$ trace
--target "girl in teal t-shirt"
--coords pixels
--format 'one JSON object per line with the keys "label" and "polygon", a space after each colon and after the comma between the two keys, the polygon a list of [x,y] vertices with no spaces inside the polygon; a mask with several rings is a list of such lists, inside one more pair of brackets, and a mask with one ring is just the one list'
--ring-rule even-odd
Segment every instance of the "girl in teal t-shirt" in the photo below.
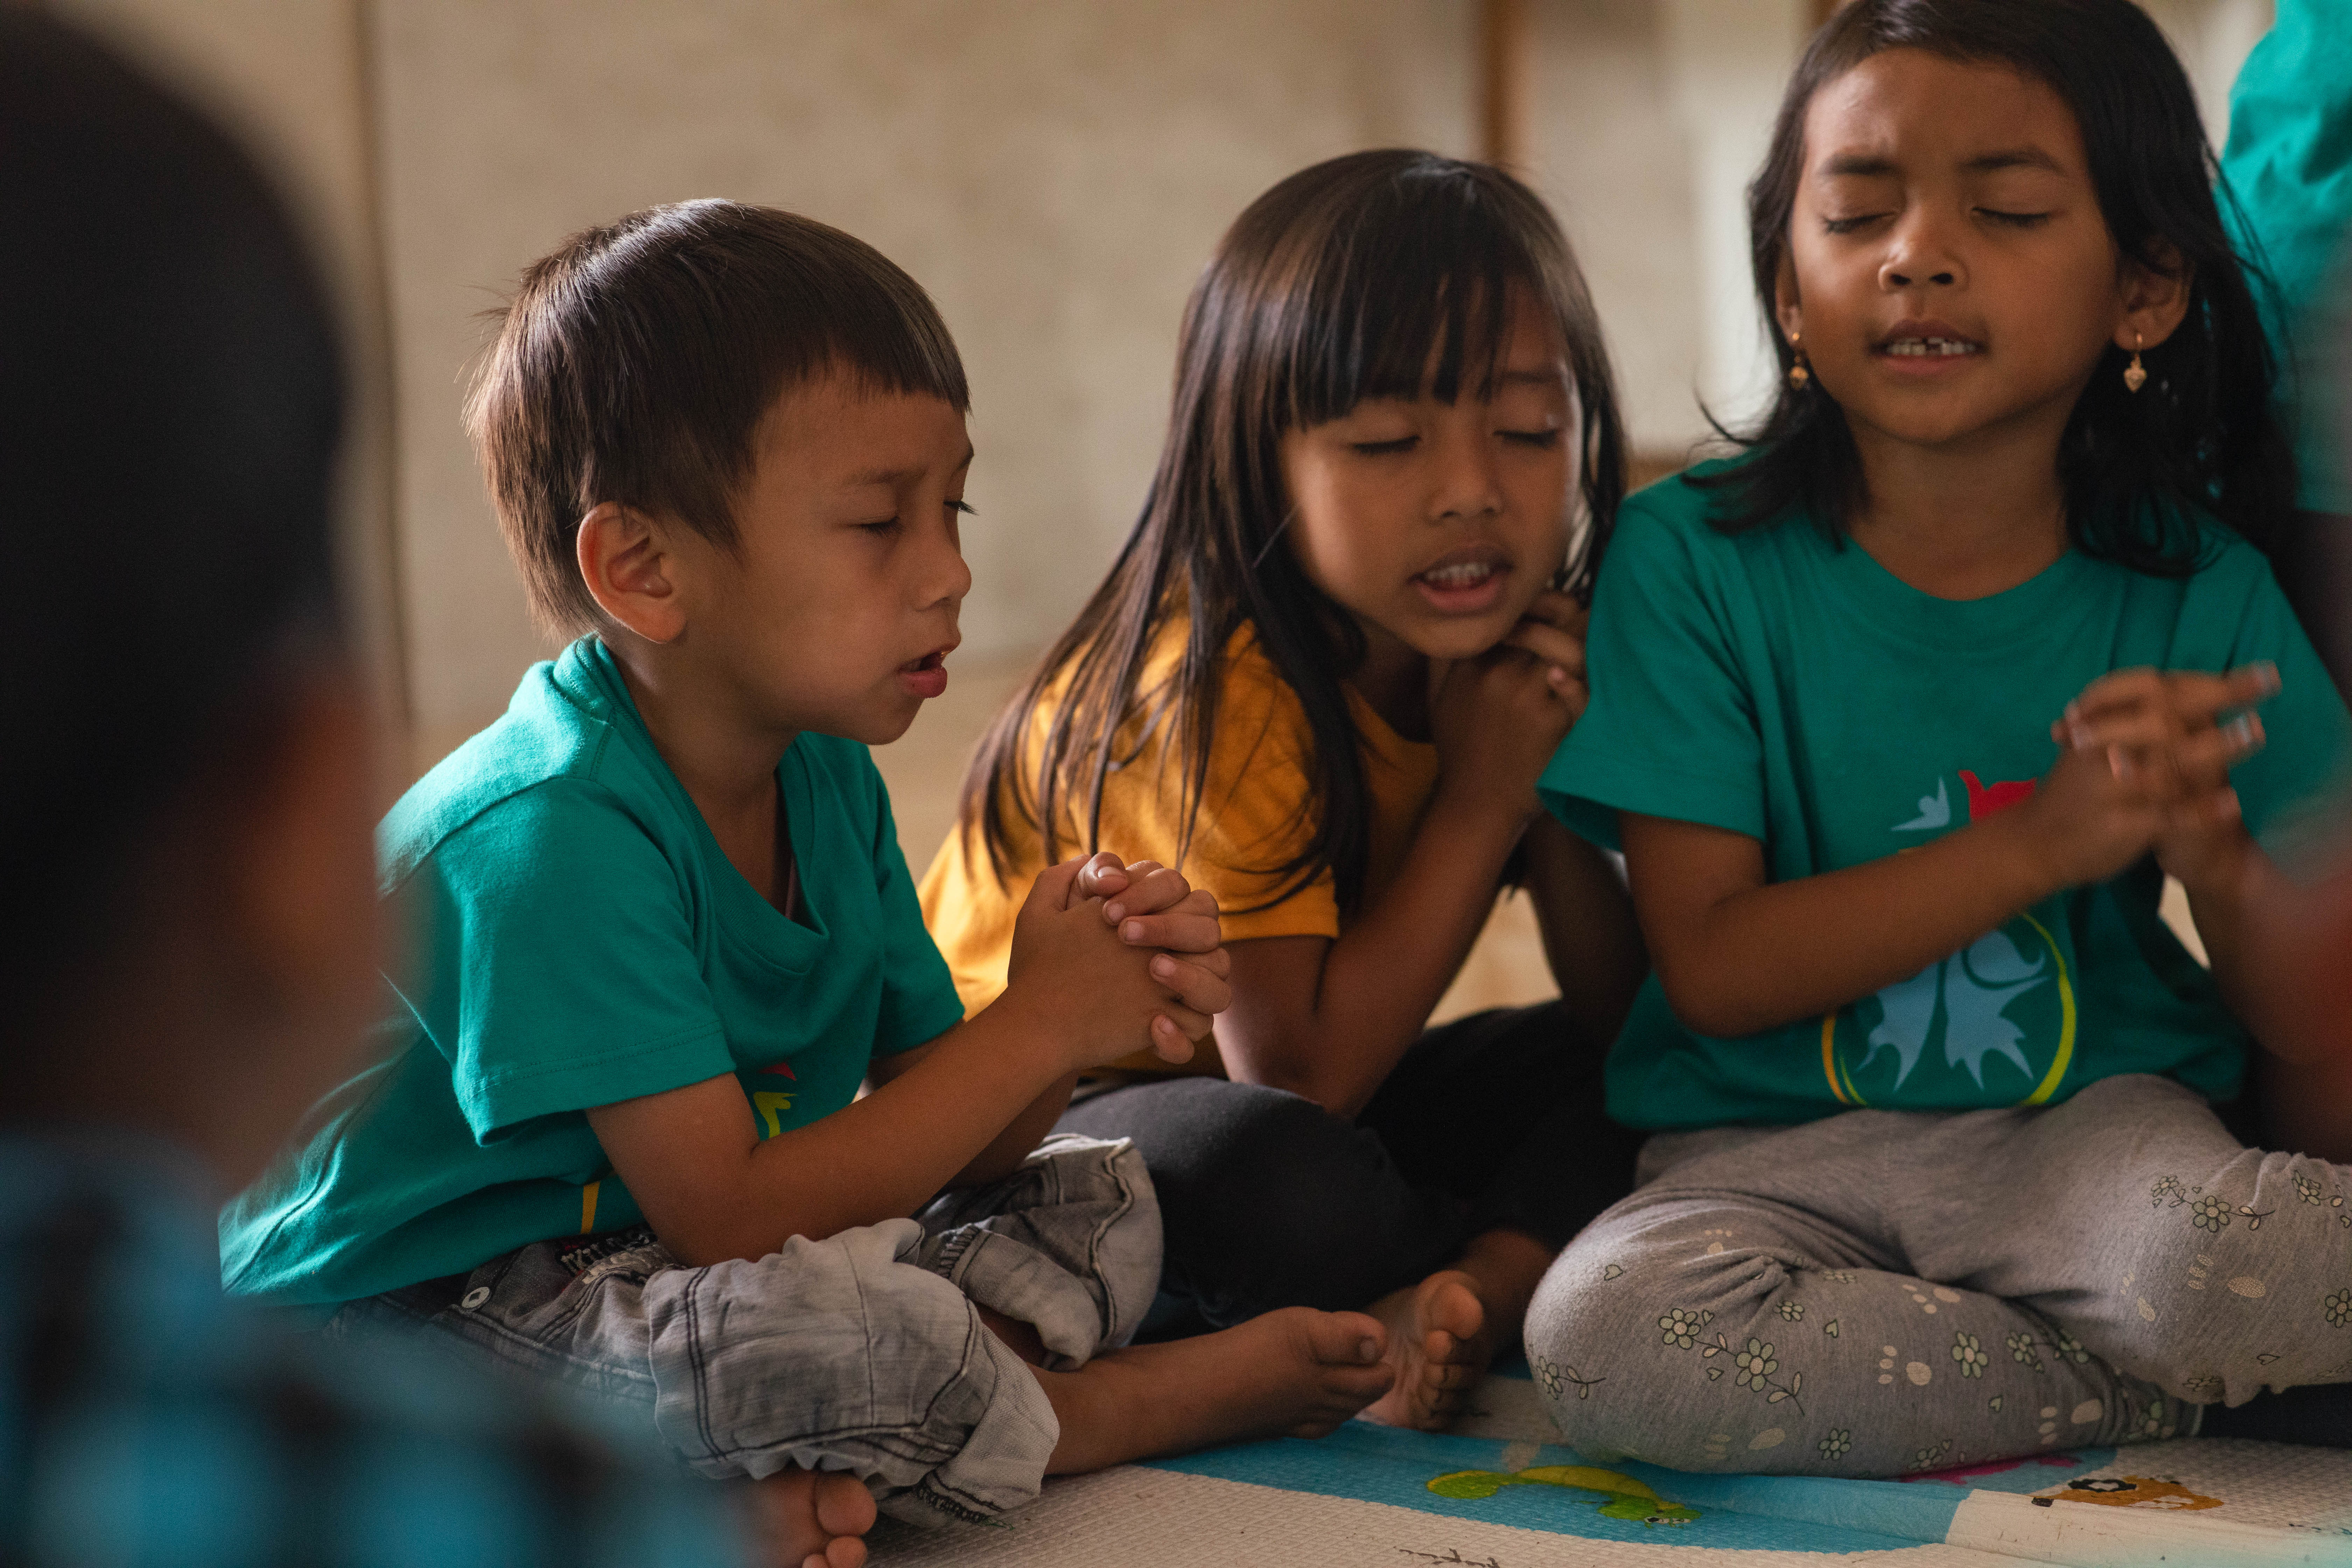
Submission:
{"label": "girl in teal t-shirt", "polygon": [[[2352,1168],[2244,1149],[2210,1107],[2239,1094],[2248,1043],[2318,1082],[2326,1047],[2298,1021],[2283,940],[2303,901],[2279,864],[2352,750],[2352,724],[2260,552],[2292,504],[2293,470],[2268,403],[2273,369],[2245,274],[2221,223],[2191,91],[2158,31],[2129,0],[1858,0],[1822,29],[1797,71],[1750,202],[1755,272],[1786,379],[1744,457],[1698,468],[1627,503],[1591,625],[1591,706],[1545,775],[1546,800],[1577,831],[1622,848],[1656,971],[1611,1057],[1612,1114],[1652,1130],[1638,1189],[1561,1256],[1529,1313],[1527,1348],[1561,1428],[1577,1447],[1686,1468],[1879,1475],[2217,1428],[2288,1432],[2324,1390],[2242,1406],[2259,1392],[2352,1379]],[[2158,918],[2165,873],[2182,883],[2212,961],[2209,974]]]}

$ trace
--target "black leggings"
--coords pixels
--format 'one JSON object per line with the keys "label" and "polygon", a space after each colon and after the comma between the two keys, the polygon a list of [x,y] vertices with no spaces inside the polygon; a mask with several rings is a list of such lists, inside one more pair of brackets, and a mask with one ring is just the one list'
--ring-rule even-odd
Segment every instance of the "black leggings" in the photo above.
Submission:
{"label": "black leggings", "polygon": [[1276,1307],[1360,1308],[1451,1261],[1471,1236],[1496,1227],[1524,1231],[1556,1250],[1629,1189],[1640,1137],[1606,1119],[1600,1068],[1605,1044],[1582,1037],[1564,1005],[1489,1011],[1429,1030],[1409,1051],[1353,1123],[1286,1091],[1203,1076],[1116,1088],[1072,1105],[1057,1130],[1136,1142],[1157,1188],[1165,1237],[1160,1331],[1227,1326]]}

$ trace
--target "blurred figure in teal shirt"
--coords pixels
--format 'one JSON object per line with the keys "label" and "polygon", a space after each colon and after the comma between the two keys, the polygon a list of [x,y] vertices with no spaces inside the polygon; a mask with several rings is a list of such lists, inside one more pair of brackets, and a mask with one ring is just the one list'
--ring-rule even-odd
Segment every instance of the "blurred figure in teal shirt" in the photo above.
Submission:
{"label": "blurred figure in teal shirt", "polygon": [[2249,55],[2231,92],[2229,133],[2220,163],[2235,205],[2223,202],[2241,249],[2270,275],[2276,291],[2258,296],[2281,372],[2281,388],[2297,447],[2299,517],[2294,534],[2273,558],[2281,583],[2341,689],[2352,695],[2352,458],[2346,442],[2352,401],[2352,4],[2346,0],[2276,0],[2275,25]]}

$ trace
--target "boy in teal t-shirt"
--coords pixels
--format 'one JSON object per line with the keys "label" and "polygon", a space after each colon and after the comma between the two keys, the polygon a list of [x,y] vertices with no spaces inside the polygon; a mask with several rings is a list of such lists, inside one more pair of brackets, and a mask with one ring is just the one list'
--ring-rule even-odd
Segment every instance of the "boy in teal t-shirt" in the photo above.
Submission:
{"label": "boy in teal t-shirt", "polygon": [[971,452],[961,364],[929,300],[870,247],[802,217],[716,200],[652,209],[578,235],[525,273],[469,410],[502,527],[542,622],[583,636],[525,678],[507,714],[425,777],[383,821],[378,843],[384,891],[426,931],[413,978],[394,982],[374,1064],[317,1107],[299,1141],[222,1215],[222,1258],[232,1289],[331,1309],[331,1333],[406,1330],[647,1408],[656,1431],[705,1476],[762,1478],[788,1560],[852,1568],[875,1501],[916,1520],[985,1519],[1034,1496],[1043,1477],[1259,1433],[1326,1431],[1386,1391],[1382,1331],[1371,1318],[1295,1309],[1191,1342],[1128,1349],[1160,1269],[1157,1208],[1139,1157],[1125,1144],[1046,1136],[1078,1072],[1147,1046],[1181,1061],[1228,998],[1213,902],[1169,869],[1103,857],[1047,870],[1022,910],[1005,995],[969,1021],[925,931],[868,744],[892,741],[942,689],[968,574],[956,531]]}
{"label": "boy in teal t-shirt", "polygon": [[529,673],[504,718],[457,750],[400,801],[378,834],[385,892],[415,914],[425,946],[388,1029],[410,1046],[344,1085],[320,1108],[333,1136],[314,1140],[289,1178],[243,1194],[224,1224],[224,1277],[231,1289],[294,1302],[339,1303],[451,1275],[538,1241],[624,1231],[646,1219],[604,1152],[583,1110],[733,1074],[764,1138],[814,1121],[851,1103],[871,1064],[937,1039],[963,1016],[945,965],[922,924],[882,783],[864,746],[828,735],[804,734],[782,757],[778,782],[804,911],[789,919],[737,874],[647,734],[608,648],[586,637]]}

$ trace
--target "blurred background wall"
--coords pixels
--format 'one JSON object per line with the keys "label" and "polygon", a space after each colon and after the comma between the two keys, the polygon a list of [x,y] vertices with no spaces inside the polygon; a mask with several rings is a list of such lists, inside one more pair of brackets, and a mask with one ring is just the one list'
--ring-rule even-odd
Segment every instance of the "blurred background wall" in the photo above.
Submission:
{"label": "blurred background wall", "polygon": [[[1646,472],[1674,468],[1706,429],[1701,403],[1734,418],[1755,402],[1766,358],[1747,277],[1740,189],[1756,168],[1784,76],[1831,0],[50,0],[51,8],[107,34],[241,127],[309,213],[358,345],[359,426],[346,483],[352,574],[409,775],[501,710],[523,668],[549,647],[530,625],[458,422],[466,377],[488,309],[521,267],[569,231],[652,203],[713,195],[783,205],[876,243],[933,292],[965,353],[974,391],[974,521],[965,535],[975,577],[950,695],[882,757],[918,873],[946,826],[960,757],[991,707],[1101,574],[1137,510],[1158,447],[1181,303],[1218,234],[1255,195],[1298,166],[1363,146],[1412,144],[1466,157],[1500,151],[1559,210],[1593,284]],[[2235,69],[2270,22],[2271,0],[2143,0],[2180,48],[2219,144]]]}
{"label": "blurred background wall", "polygon": [[[660,200],[719,194],[805,211],[876,242],[935,293],[969,360],[975,389],[974,591],[966,614],[967,656],[1019,655],[1039,644],[1097,576],[1136,510],[1157,444],[1183,295],[1218,233],[1249,198],[1291,169],[1345,150],[1399,142],[1479,153],[1485,10],[1504,11],[1518,79],[1517,160],[1563,216],[1591,278],[1624,384],[1635,447],[1670,461],[1705,431],[1698,398],[1734,413],[1751,399],[1762,349],[1746,285],[1738,190],[1756,164],[1774,99],[1822,0],[61,0],[55,7],[110,33],[242,124],[310,210],[363,348],[362,441],[352,468],[354,565],[404,715],[427,745],[487,721],[543,645],[528,624],[457,422],[481,312],[527,261],[569,230]],[[2200,83],[2219,135],[2229,79],[2269,19],[2269,0],[2150,0]]]}

